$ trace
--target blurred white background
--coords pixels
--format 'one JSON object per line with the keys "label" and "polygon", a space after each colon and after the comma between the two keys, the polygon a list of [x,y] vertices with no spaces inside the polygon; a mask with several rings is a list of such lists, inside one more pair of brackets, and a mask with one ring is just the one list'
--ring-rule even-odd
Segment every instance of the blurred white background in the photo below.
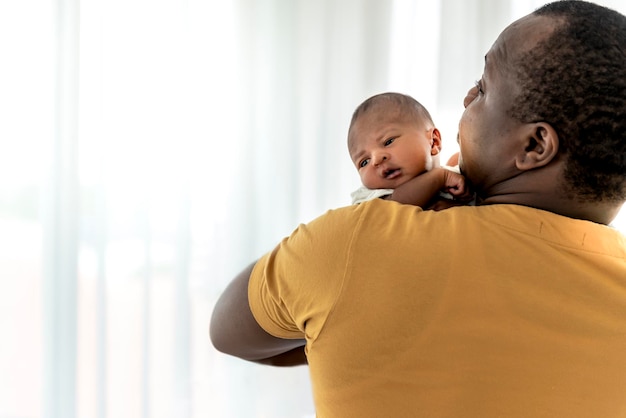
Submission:
{"label": "blurred white background", "polygon": [[[146,417],[306,417],[314,414],[306,368],[274,369],[229,358],[214,351],[207,336],[212,304],[233,275],[297,226],[332,208],[345,205],[360,181],[349,160],[345,142],[350,115],[358,103],[373,94],[391,90],[409,93],[429,108],[444,137],[443,161],[456,150],[456,129],[465,93],[481,75],[484,54],[505,26],[544,2],[525,0],[220,0],[0,0],[0,278],[0,418]],[[624,1],[597,1],[624,12]],[[625,209],[614,225],[626,232]]]}

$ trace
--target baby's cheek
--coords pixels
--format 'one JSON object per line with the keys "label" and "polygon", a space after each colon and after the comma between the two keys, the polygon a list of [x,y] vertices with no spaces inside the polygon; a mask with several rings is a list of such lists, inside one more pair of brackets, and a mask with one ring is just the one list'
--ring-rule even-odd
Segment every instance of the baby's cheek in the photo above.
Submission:
{"label": "baby's cheek", "polygon": [[370,189],[373,189],[375,184],[372,179],[369,173],[365,173],[361,172],[360,175],[361,181],[364,186]]}
{"label": "baby's cheek", "polygon": [[383,179],[378,176],[375,172],[370,172],[364,180],[362,177],[362,181],[363,185],[369,189],[375,189],[388,188]]}

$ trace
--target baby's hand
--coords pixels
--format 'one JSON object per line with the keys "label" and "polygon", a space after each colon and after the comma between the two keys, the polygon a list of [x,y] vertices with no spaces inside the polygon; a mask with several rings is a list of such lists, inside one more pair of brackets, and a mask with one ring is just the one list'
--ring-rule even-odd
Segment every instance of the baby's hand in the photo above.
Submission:
{"label": "baby's hand", "polygon": [[444,185],[441,191],[449,193],[453,196],[455,200],[462,201],[469,201],[473,199],[473,194],[466,183],[466,180],[464,176],[458,173],[454,172],[450,170],[444,169]]}

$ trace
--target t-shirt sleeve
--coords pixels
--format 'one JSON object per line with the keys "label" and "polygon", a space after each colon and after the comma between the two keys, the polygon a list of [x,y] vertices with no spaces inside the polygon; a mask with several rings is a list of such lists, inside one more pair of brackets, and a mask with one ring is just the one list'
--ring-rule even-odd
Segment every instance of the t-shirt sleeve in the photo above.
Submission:
{"label": "t-shirt sleeve", "polygon": [[362,221],[363,210],[357,205],[330,211],[310,223],[301,225],[269,253],[260,258],[251,274],[248,290],[249,303],[253,314],[259,325],[269,333],[280,338],[299,338],[316,339],[341,292],[347,266],[350,262],[350,247]]}

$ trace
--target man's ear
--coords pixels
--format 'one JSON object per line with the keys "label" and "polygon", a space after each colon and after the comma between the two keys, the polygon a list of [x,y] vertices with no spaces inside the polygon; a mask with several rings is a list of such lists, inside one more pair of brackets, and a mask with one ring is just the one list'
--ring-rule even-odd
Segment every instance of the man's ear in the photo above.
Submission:
{"label": "man's ear", "polygon": [[431,134],[431,156],[438,155],[442,148],[442,144],[441,137],[440,133],[437,128],[433,128],[430,130]]}
{"label": "man's ear", "polygon": [[527,126],[528,132],[525,136],[524,149],[520,151],[515,160],[516,166],[519,170],[524,171],[530,170],[536,168],[542,167],[548,164],[557,156],[559,148],[559,140],[558,135],[555,130],[549,123],[542,122],[530,124]]}

